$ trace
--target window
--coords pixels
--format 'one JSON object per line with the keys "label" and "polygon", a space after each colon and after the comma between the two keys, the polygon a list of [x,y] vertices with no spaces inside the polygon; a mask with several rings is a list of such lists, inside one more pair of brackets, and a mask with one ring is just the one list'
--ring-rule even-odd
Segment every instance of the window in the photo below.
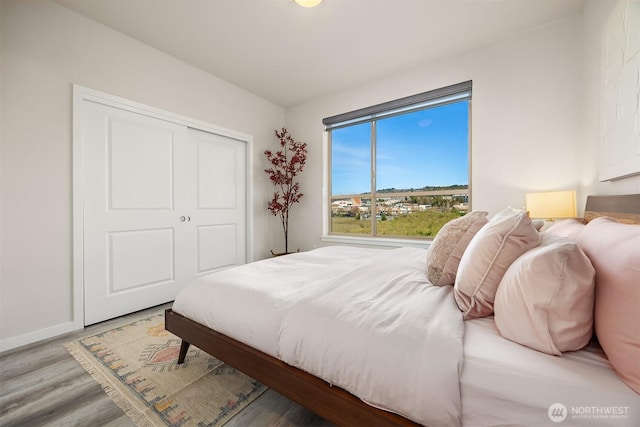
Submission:
{"label": "window", "polygon": [[470,207],[470,183],[469,174],[471,81],[451,86],[324,119],[324,124],[329,135],[330,219],[330,234],[354,235],[378,237],[415,237],[432,238],[445,223],[467,213]]}

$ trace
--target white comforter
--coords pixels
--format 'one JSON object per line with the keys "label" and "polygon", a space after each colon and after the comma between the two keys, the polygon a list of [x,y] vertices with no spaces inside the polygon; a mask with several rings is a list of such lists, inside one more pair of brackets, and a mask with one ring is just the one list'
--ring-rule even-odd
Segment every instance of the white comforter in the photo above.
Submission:
{"label": "white comforter", "polygon": [[262,261],[203,277],[182,292],[172,307],[175,311],[315,375],[352,393],[371,405],[398,413],[421,424],[460,426],[461,411],[459,379],[462,368],[463,321],[452,294],[452,287],[435,287],[427,281],[425,270],[426,251],[421,249],[368,250],[340,247],[328,247],[313,251]]}
{"label": "white comforter", "polygon": [[460,426],[460,407],[459,376],[462,366],[462,341],[463,331],[462,316],[452,297],[452,287],[436,287],[427,282],[425,270],[425,250],[403,248],[380,253],[350,272],[339,277],[339,283],[320,297],[300,301],[288,310],[283,319],[279,341],[282,360],[291,365],[296,366],[347,390],[371,405],[398,413],[419,423],[432,426]]}

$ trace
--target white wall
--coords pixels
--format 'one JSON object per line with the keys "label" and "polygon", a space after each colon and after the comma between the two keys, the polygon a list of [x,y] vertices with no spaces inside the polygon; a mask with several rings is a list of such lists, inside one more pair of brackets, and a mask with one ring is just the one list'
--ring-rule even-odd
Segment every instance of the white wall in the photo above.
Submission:
{"label": "white wall", "polygon": [[72,105],[72,83],[78,84],[248,134],[254,137],[254,174],[256,178],[254,201],[255,234],[254,257],[259,258],[266,256],[270,247],[268,229],[272,220],[264,208],[271,189],[262,172],[264,165],[262,150],[274,141],[273,130],[282,126],[285,118],[284,109],[49,1],[43,0],[2,0],[0,69],[2,97],[1,148],[1,204],[0,350],[67,330],[72,320],[72,216],[72,141],[71,137]]}
{"label": "white wall", "polygon": [[[581,179],[581,194],[582,198],[578,203],[583,206],[586,199],[586,195],[595,194],[603,195],[640,193],[640,176],[632,177],[614,181],[598,182],[598,171],[600,159],[600,146],[602,139],[602,126],[604,77],[602,55],[602,31],[616,3],[614,0],[592,0],[584,8],[584,65],[585,75],[584,118],[584,132],[582,148],[584,163]],[[640,28],[631,28],[630,31],[635,31],[640,38]]]}
{"label": "white wall", "polygon": [[495,213],[507,206],[524,207],[524,192],[561,189],[579,189],[582,172],[583,134],[582,130],[583,74],[582,16],[576,16],[570,19],[540,28],[501,42],[369,84],[287,109],[287,125],[296,137],[309,143],[309,166],[301,182],[306,199],[292,215],[290,237],[293,246],[308,249],[317,243],[322,231],[322,118],[467,80],[473,80],[472,121],[472,190],[473,208]]}
{"label": "white wall", "polygon": [[525,192],[573,189],[578,190],[578,212],[582,215],[587,194],[628,194],[640,192],[640,176],[609,182],[598,182],[602,116],[601,34],[605,23],[616,2],[612,0],[592,0],[586,4],[584,13],[567,20],[548,25],[495,44],[353,89],[328,96],[288,109],[286,113],[288,127],[296,137],[309,143],[309,166],[300,182],[307,198],[291,217],[290,247],[310,248],[318,244],[322,231],[322,118],[467,80],[473,80],[472,123],[472,190],[473,208],[493,213],[507,206],[523,207]]}

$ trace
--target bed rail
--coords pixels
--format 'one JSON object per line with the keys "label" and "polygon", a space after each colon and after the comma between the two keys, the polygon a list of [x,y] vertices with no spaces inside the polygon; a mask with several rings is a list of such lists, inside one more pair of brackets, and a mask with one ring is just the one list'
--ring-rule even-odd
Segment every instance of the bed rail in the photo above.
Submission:
{"label": "bed rail", "polygon": [[[316,377],[198,323],[168,309],[165,312],[165,328],[186,342],[192,344],[310,410],[329,421],[340,426],[390,426],[418,426],[418,424],[400,416],[368,405],[355,396]],[[188,344],[183,344],[182,348],[186,350]]]}

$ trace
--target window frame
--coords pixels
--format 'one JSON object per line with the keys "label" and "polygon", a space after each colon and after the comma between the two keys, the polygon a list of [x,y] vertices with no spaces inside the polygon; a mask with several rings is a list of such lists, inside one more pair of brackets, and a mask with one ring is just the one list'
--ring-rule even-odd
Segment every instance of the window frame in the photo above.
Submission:
{"label": "window frame", "polygon": [[364,123],[371,122],[371,151],[372,161],[371,170],[372,190],[371,197],[373,201],[376,195],[375,188],[376,146],[374,142],[376,133],[376,121],[382,119],[427,109],[434,108],[462,101],[468,101],[468,190],[469,212],[472,208],[472,160],[471,156],[472,138],[472,80],[463,82],[349,112],[328,117],[322,120],[325,127],[323,141],[324,161],[323,170],[324,177],[323,184],[324,190],[323,205],[323,234],[321,240],[325,242],[348,243],[381,246],[407,246],[428,247],[434,237],[406,236],[388,236],[376,234],[376,224],[372,219],[372,227],[371,234],[355,234],[336,233],[331,231],[332,199],[332,185],[331,181],[332,165],[332,146],[331,142],[332,130]]}

